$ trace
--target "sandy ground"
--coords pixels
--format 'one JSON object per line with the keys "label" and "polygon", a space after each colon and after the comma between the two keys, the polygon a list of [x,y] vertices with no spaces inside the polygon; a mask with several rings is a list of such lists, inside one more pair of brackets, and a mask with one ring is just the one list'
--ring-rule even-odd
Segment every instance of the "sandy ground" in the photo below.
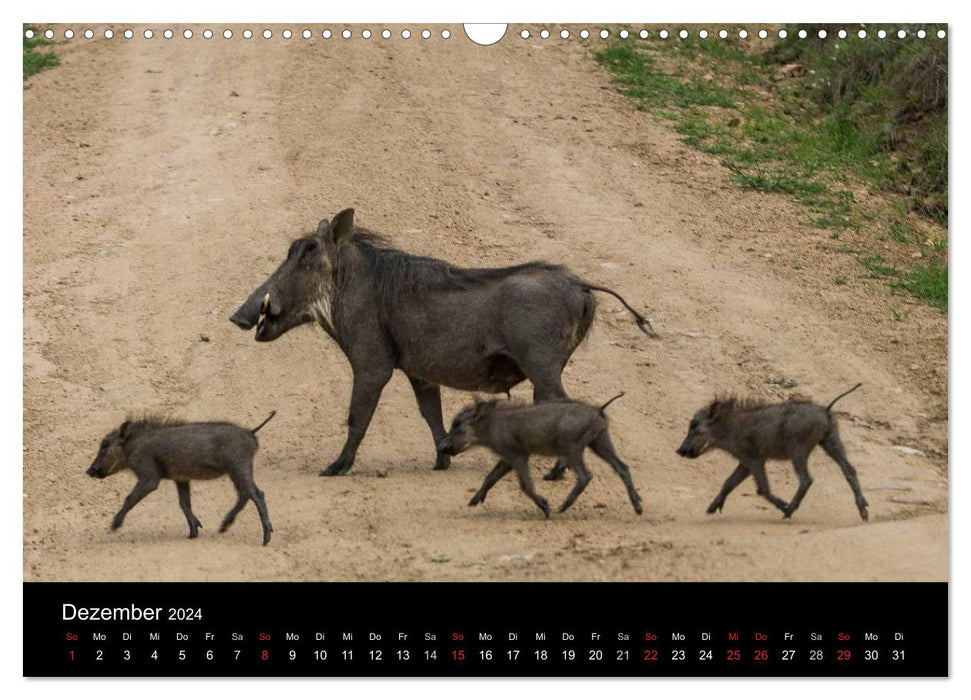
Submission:
{"label": "sandy ground", "polygon": [[[630,107],[578,41],[521,40],[513,28],[497,47],[477,48],[454,26],[452,40],[322,40],[202,39],[190,40],[76,40],[58,48],[63,65],[34,77],[24,95],[24,578],[34,580],[941,580],[947,579],[947,317],[932,309],[890,298],[883,283],[860,280],[860,266],[784,198],[737,191],[715,160],[681,146],[677,136]],[[633,472],[647,512],[636,518],[613,472],[591,455],[594,481],[573,509],[546,522],[510,477],[477,509],[464,505],[493,463],[486,451],[466,453],[446,472],[432,472],[433,445],[403,375],[389,383],[350,476],[326,479],[316,476],[340,451],[352,375],[338,347],[319,329],[303,326],[271,344],[257,344],[226,318],[284,257],[289,241],[346,206],[356,207],[358,223],[386,234],[406,250],[469,265],[504,265],[538,258],[566,264],[589,280],[610,285],[654,318],[663,339],[648,341],[614,300],[602,297],[595,326],[563,374],[569,394],[595,403],[627,391],[609,410],[614,441]],[[862,524],[838,467],[818,450],[810,460],[815,483],[792,522],[756,496],[751,479],[735,492],[721,515],[705,516],[705,508],[735,464],[722,453],[687,462],[674,455],[692,413],[719,390],[777,399],[798,393],[824,402],[858,381],[865,386],[838,404],[843,436],[871,506],[871,522]],[[172,483],[164,483],[112,534],[107,525],[134,481],[130,474],[99,482],[83,475],[102,436],[129,413],[153,408],[191,419],[227,419],[253,426],[275,407],[280,413],[262,432],[256,471],[275,529],[272,544],[262,548],[255,509],[248,505],[227,535],[214,532],[235,496],[228,480],[194,485],[194,509],[206,527],[190,542]],[[777,463],[768,472],[775,492],[787,499],[796,486],[790,465]],[[540,491],[558,504],[571,486],[540,481]],[[446,420],[470,397],[445,390]],[[907,309],[904,323],[892,319],[890,303]],[[537,477],[551,462],[533,460]]]}

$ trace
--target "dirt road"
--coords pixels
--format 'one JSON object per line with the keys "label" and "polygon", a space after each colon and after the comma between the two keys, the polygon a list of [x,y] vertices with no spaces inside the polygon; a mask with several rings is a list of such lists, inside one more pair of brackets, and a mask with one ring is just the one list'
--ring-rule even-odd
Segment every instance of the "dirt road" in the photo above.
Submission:
{"label": "dirt road", "polygon": [[[63,65],[35,76],[25,94],[24,337],[24,575],[26,580],[939,580],[947,577],[947,328],[945,315],[921,305],[908,306],[905,322],[893,320],[886,286],[859,279],[860,267],[783,198],[737,191],[715,160],[681,146],[677,136],[630,108],[579,41],[520,39],[514,27],[497,47],[477,48],[454,26],[451,39],[329,39],[244,39],[200,38],[194,39],[75,40],[57,47]],[[499,484],[482,507],[465,506],[493,462],[484,451],[463,454],[448,472],[432,472],[433,446],[406,380],[398,374],[387,388],[350,476],[326,479],[316,475],[342,448],[351,374],[339,348],[319,328],[303,327],[270,344],[258,344],[226,320],[238,304],[284,257],[289,241],[346,206],[356,207],[358,224],[383,232],[405,250],[469,265],[504,265],[538,258],[566,264],[586,278],[615,288],[654,319],[662,340],[647,340],[616,301],[601,297],[597,323],[563,374],[569,394],[595,403],[627,391],[608,411],[615,442],[645,500],[645,516],[634,516],[619,480],[591,455],[594,481],[572,510],[544,522],[511,478]],[[838,404],[843,436],[871,506],[871,522],[861,524],[845,480],[820,450],[810,460],[815,483],[792,521],[785,521],[745,484],[729,499],[723,514],[707,517],[704,510],[734,466],[729,456],[714,453],[691,463],[674,455],[692,413],[720,390],[778,399],[798,392],[824,402],[858,381],[865,386]],[[115,534],[107,526],[132,484],[130,475],[97,482],[83,475],[102,436],[129,413],[148,410],[255,425],[273,408],[280,413],[262,432],[256,472],[276,530],[270,547],[261,547],[258,517],[250,505],[223,536],[215,528],[236,497],[226,480],[194,486],[193,506],[205,527],[191,542],[171,482],[144,500]],[[786,498],[796,489],[791,466],[769,465],[774,492]],[[572,484],[540,482],[540,491],[558,504]],[[446,421],[469,396],[445,390]],[[550,462],[534,460],[536,477]]]}

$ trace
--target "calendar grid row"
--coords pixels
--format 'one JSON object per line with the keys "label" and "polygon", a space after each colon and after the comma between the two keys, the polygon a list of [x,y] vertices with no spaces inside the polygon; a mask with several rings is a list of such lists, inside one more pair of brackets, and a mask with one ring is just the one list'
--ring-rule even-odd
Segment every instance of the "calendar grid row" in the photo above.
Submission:
{"label": "calendar grid row", "polygon": [[238,671],[245,667],[256,673],[282,667],[314,667],[322,673],[361,667],[449,666],[459,671],[464,667],[564,666],[595,667],[639,666],[646,674],[653,668],[711,666],[727,671],[745,668],[755,670],[773,666],[843,667],[905,665],[909,656],[906,632],[825,633],[723,633],[717,642],[713,633],[686,634],[630,633],[544,633],[468,634],[461,632],[439,633],[306,633],[178,631],[144,632],[115,632],[111,641],[106,633],[95,632],[85,639],[73,632],[64,633],[64,654],[69,666],[217,666]]}

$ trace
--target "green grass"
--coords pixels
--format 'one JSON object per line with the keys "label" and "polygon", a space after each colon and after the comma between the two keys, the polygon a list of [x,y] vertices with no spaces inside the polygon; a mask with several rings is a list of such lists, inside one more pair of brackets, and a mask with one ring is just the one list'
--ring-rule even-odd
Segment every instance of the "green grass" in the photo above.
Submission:
{"label": "green grass", "polygon": [[[796,124],[789,115],[765,108],[753,91],[764,83],[757,62],[737,49],[733,42],[715,39],[702,40],[695,37],[686,41],[671,40],[657,49],[628,40],[616,42],[595,55],[598,61],[610,71],[621,92],[633,99],[638,109],[651,111],[669,121],[687,145],[720,157],[742,188],[793,195],[812,209],[812,221],[819,227],[839,230],[859,226],[851,217],[845,201],[853,194],[813,174],[821,171],[830,173],[870,156],[872,149],[861,134],[843,119],[834,116],[819,125]],[[726,60],[743,67],[744,85],[726,78]],[[700,67],[684,64],[685,57],[704,61]],[[658,58],[663,50],[668,64],[667,71],[661,68]],[[862,161],[858,168],[871,171],[873,165]]]}
{"label": "green grass", "polygon": [[[853,41],[782,41],[761,52],[742,51],[743,41],[692,37],[684,41],[673,37],[663,40],[617,39],[595,54],[621,92],[631,98],[636,109],[653,114],[682,136],[684,144],[717,157],[740,188],[789,197],[804,205],[806,222],[838,239],[848,230],[911,247],[926,245],[907,220],[916,211],[946,224],[947,112],[911,139],[926,139],[927,145],[902,151],[892,149],[893,116],[886,105],[902,110],[904,88],[896,85],[893,71],[907,68],[946,71],[946,61],[920,53],[922,45],[938,53],[943,42],[927,41],[901,52],[901,42]],[[898,270],[876,260],[863,263],[869,277],[880,278],[946,310],[947,270],[945,241],[921,248],[929,262],[926,269]],[[778,65],[792,62],[808,67],[802,78],[779,80]],[[883,196],[880,201],[868,196],[866,208],[856,201],[854,189]],[[918,195],[899,195],[900,183]],[[930,109],[929,98],[920,103]]]}
{"label": "green grass", "polygon": [[734,105],[730,92],[722,88],[716,82],[699,78],[668,75],[657,69],[649,55],[639,51],[628,43],[619,43],[609,47],[598,54],[598,60],[614,73],[616,82],[621,86],[621,92],[637,101],[654,106],[664,106],[685,107],[695,105],[730,107]]}
{"label": "green grass", "polygon": [[[807,40],[779,42],[763,55],[766,65],[800,64],[812,74],[795,86],[795,92],[820,114],[836,116],[850,132],[849,137],[874,154],[878,170],[874,173],[881,188],[903,194],[912,210],[945,225],[947,218],[947,118],[948,66],[947,43],[932,38],[940,27],[899,25],[911,35],[905,40],[846,39],[840,40],[814,38],[819,26],[808,27],[811,35]],[[919,29],[927,30],[928,37],[923,41],[912,36]],[[869,27],[871,35],[879,28]],[[831,36],[834,27],[826,27]],[[788,27],[793,33],[798,27]]]}
{"label": "green grass", "polygon": [[908,270],[902,270],[886,263],[880,254],[860,258],[861,263],[867,271],[866,278],[888,281],[893,289],[902,289],[946,312],[948,307],[948,274],[947,267],[937,262],[931,262],[925,265]]}
{"label": "green grass", "polygon": [[911,244],[915,242],[913,229],[906,224],[898,220],[893,220],[888,227],[888,235],[891,239],[904,244]]}
{"label": "green grass", "polygon": [[898,279],[901,273],[897,268],[891,265],[887,264],[881,255],[873,255],[860,258],[860,262],[867,271],[866,277],[870,279],[878,279],[882,280],[893,279]]}
{"label": "green grass", "polygon": [[[59,58],[51,51],[38,51],[38,48],[51,45],[51,43],[42,37],[38,32],[29,40],[24,34],[23,39],[23,80],[26,81],[30,77],[45,69],[59,64]],[[26,32],[29,26],[24,26],[22,31]]]}
{"label": "green grass", "polygon": [[941,310],[947,311],[948,305],[948,274],[947,267],[938,263],[932,263],[904,272],[896,286],[905,289],[916,296],[928,301]]}

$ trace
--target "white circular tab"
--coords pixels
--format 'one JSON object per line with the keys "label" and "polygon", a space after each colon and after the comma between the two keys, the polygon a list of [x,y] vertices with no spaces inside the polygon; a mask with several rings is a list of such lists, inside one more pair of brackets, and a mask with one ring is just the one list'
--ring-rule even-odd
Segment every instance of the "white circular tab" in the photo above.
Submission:
{"label": "white circular tab", "polygon": [[463,25],[466,36],[475,43],[482,46],[487,46],[495,44],[503,38],[506,32],[508,25],[495,23],[468,23]]}

